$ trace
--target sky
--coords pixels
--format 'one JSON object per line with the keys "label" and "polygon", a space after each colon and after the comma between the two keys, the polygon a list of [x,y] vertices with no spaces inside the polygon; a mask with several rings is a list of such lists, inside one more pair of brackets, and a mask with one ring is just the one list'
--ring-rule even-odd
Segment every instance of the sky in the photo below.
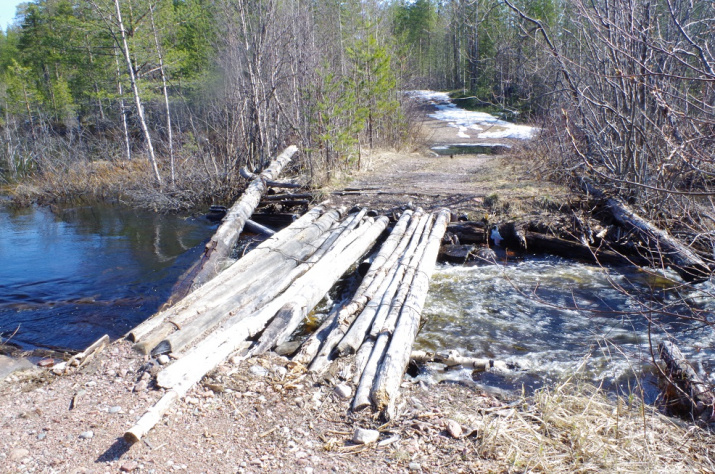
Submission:
{"label": "sky", "polygon": [[16,10],[16,6],[21,3],[28,0],[0,0],[0,28],[5,31],[14,18]]}

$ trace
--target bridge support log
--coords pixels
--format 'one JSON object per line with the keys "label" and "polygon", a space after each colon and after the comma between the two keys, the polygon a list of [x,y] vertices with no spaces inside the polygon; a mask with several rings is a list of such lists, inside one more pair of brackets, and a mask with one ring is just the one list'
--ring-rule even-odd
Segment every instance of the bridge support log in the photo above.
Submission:
{"label": "bridge support log", "polygon": [[395,275],[381,302],[368,335],[369,340],[374,340],[372,351],[362,372],[360,380],[352,406],[354,412],[370,405],[370,394],[379,366],[382,361],[408,294],[413,283],[416,269],[423,257],[429,240],[433,217],[432,215],[427,215],[422,218],[414,235],[402,259]]}
{"label": "bridge support log", "polygon": [[[223,277],[232,278],[237,274],[245,271],[252,266],[264,259],[268,255],[276,251],[301,232],[311,227],[316,220],[326,211],[326,205],[323,203],[311,209],[307,213],[277,234],[263,242],[255,249],[247,254],[226,270]],[[176,315],[198,301],[203,299],[210,293],[223,284],[224,280],[215,280],[195,290],[171,307],[159,312],[136,327],[126,335],[127,339],[133,342],[140,342],[164,323],[174,319]],[[168,328],[169,332],[166,335],[172,332],[175,325],[171,324]]]}

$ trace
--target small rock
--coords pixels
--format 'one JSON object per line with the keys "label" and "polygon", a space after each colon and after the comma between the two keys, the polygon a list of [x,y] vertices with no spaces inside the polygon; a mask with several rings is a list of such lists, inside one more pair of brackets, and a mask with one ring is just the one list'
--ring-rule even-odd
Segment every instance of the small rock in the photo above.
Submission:
{"label": "small rock", "polygon": [[264,377],[268,375],[268,370],[265,368],[261,366],[257,365],[254,365],[249,368],[250,372],[255,375],[259,377]]}
{"label": "small rock", "polygon": [[93,380],[85,383],[85,386],[88,387],[93,387],[97,385],[97,382]]}
{"label": "small rock", "polygon": [[411,471],[419,471],[421,470],[421,466],[420,463],[415,462],[411,462],[410,464],[409,462],[408,469]]}
{"label": "small rock", "polygon": [[352,395],[352,388],[346,384],[337,384],[339,385],[335,386],[334,393],[339,397],[343,399],[347,399],[351,397]]}
{"label": "small rock", "polygon": [[164,365],[168,364],[170,361],[169,355],[163,354],[157,358],[157,362],[158,360],[159,364]]}
{"label": "small rock", "polygon": [[306,458],[309,456],[305,451],[298,451],[295,455],[297,459],[301,459]]}
{"label": "small rock", "polygon": [[285,367],[281,366],[274,366],[273,370],[276,376],[282,379],[286,376],[288,371]]}
{"label": "small rock", "polygon": [[93,431],[89,430],[90,431],[87,431],[80,433],[79,438],[82,439],[89,439],[93,438],[94,434]]}
{"label": "small rock", "polygon": [[43,367],[47,367],[51,366],[55,364],[55,360],[51,358],[47,358],[43,359],[38,362],[38,366]]}
{"label": "small rock", "polygon": [[354,433],[352,441],[357,444],[369,444],[375,442],[379,439],[379,431],[360,428],[358,428]]}
{"label": "small rock", "polygon": [[46,433],[40,433],[37,435],[37,439],[40,440],[44,440],[46,437]]}
{"label": "small rock", "polygon": [[17,448],[10,451],[9,458],[12,461],[19,461],[23,459],[28,456],[29,456],[29,450],[22,448]]}
{"label": "small rock", "polygon": [[57,364],[55,364],[52,368],[52,372],[56,374],[57,375],[62,375],[66,369],[67,367],[67,363],[65,362],[61,362]]}
{"label": "small rock", "polygon": [[125,472],[130,472],[136,470],[138,467],[138,463],[134,461],[130,461],[123,463],[120,467],[120,471]]}
{"label": "small rock", "polygon": [[448,432],[453,438],[457,439],[461,437],[463,432],[462,428],[459,423],[455,421],[450,419],[451,420],[447,420],[446,427]]}
{"label": "small rock", "polygon": [[108,409],[108,413],[111,414],[116,414],[121,412],[122,410],[123,409],[119,406],[113,406]]}

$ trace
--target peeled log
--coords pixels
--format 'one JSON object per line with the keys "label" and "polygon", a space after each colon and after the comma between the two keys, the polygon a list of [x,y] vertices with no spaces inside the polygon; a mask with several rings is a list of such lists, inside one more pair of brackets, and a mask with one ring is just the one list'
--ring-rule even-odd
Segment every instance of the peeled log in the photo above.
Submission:
{"label": "peeled log", "polygon": [[376,294],[391,268],[395,265],[414,232],[418,222],[411,211],[406,211],[397,222],[390,235],[382,245],[378,253],[350,303],[340,309],[336,316],[330,332],[325,337],[322,346],[317,346],[311,335],[299,354],[292,360],[305,364],[311,363],[310,370],[316,372],[322,372],[329,364],[329,358],[334,348],[338,344],[355,320],[355,316],[363,310],[365,306]]}
{"label": "peeled log", "polygon": [[[323,203],[311,209],[307,213],[287,227],[262,243],[256,248],[240,259],[225,271],[221,278],[232,278],[234,273],[244,271],[263,259],[272,252],[274,252],[300,233],[311,227],[316,220],[325,212],[326,208]],[[194,291],[172,306],[157,313],[130,331],[126,337],[133,342],[138,342],[165,322],[172,319],[178,313],[197,301],[202,299],[209,293],[221,285],[223,280],[213,280]]]}
{"label": "peeled log", "polygon": [[[226,282],[226,288],[220,287],[206,298],[210,302],[199,308],[190,308],[185,312],[192,317],[194,311],[198,313],[190,322],[161,341],[154,352],[159,353],[175,352],[179,351],[225,319],[236,314],[248,314],[272,299],[283,291],[297,278],[308,270],[314,263],[313,256],[316,248],[321,249],[325,240],[336,232],[327,230],[340,217],[340,211],[329,211],[311,227],[312,232],[298,234],[295,239],[271,254],[272,259],[266,258],[260,270],[252,271],[243,277],[235,276],[228,280],[224,280],[223,275],[216,277]],[[269,260],[276,262],[269,265]]]}
{"label": "peeled log", "polygon": [[[230,267],[218,277],[190,294],[174,306],[166,310],[161,316],[166,322],[161,323],[142,336],[134,347],[139,352],[147,354],[162,341],[175,331],[184,332],[183,336],[173,336],[177,347],[204,331],[217,317],[221,318],[249,302],[258,285],[259,293],[266,286],[295,267],[299,261],[313,253],[315,242],[328,231],[340,217],[340,210],[330,210],[314,221],[319,211],[309,213],[311,218],[301,219],[264,242]],[[269,288],[273,293],[281,291],[286,287],[284,282],[282,288],[275,284]],[[197,324],[185,325],[192,318],[196,320]]]}
{"label": "peeled log", "polygon": [[377,408],[387,420],[395,417],[396,403],[403,376],[409,362],[411,349],[418,332],[421,312],[429,289],[429,281],[433,272],[441,241],[446,229],[450,216],[449,210],[443,209],[439,213],[431,232],[424,255],[416,272],[410,292],[407,298],[373,387],[372,399]]}
{"label": "peeled log", "polygon": [[240,315],[235,316],[191,349],[181,358],[158,374],[157,381],[159,386],[172,389],[194,385],[208,372],[224,360],[246,339],[259,333],[276,313],[286,304],[304,299],[306,308],[310,310],[324,297],[333,285],[355,262],[359,258],[366,253],[388,224],[387,217],[380,217],[370,226],[370,230],[358,241],[354,242],[342,252],[338,260],[323,258],[284,292],[263,308],[247,317]]}
{"label": "peeled log", "polygon": [[255,179],[251,182],[238,202],[231,207],[215,234],[206,246],[202,260],[201,269],[192,282],[195,287],[201,286],[218,274],[222,269],[238,239],[246,220],[250,218],[260,201],[262,195],[266,189],[266,180],[274,180],[298,150],[296,146],[289,146]]}
{"label": "peeled log", "polygon": [[385,351],[393,333],[397,321],[414,278],[415,270],[422,258],[429,238],[433,215],[427,215],[424,226],[424,231],[419,234],[415,233],[409,247],[402,258],[399,268],[403,270],[396,275],[391,286],[397,281],[393,297],[391,292],[386,293],[372,326],[369,339],[375,340],[371,354],[363,370],[352,406],[354,412],[370,405],[370,395],[379,365],[383,359]]}
{"label": "peeled log", "polygon": [[[372,325],[384,299],[388,306],[397,288],[392,281],[401,277],[404,271],[404,264],[402,260],[406,251],[413,253],[429,217],[418,212],[413,215],[414,226],[411,224],[403,239],[405,246],[401,244],[396,250],[397,255],[390,265],[389,272],[383,280],[376,291],[374,296],[355,320],[336,347],[337,353],[341,355],[352,354],[360,347]],[[396,283],[399,284],[399,278]]]}

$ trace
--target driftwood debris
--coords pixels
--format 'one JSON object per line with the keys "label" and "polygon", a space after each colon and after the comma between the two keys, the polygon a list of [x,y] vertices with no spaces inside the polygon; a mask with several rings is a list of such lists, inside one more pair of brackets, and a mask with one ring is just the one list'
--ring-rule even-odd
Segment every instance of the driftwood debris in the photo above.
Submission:
{"label": "driftwood debris", "polygon": [[[705,383],[688,362],[676,345],[670,341],[663,341],[658,345],[659,356],[665,364],[666,370],[665,375],[670,385],[670,390],[666,390],[666,400],[673,411],[685,411],[691,415],[693,419],[699,419],[709,422],[715,422],[715,396],[712,386]],[[685,410],[680,410],[679,407],[685,407]]]}
{"label": "driftwood debris", "polygon": [[245,223],[251,216],[258,205],[261,197],[267,188],[265,180],[271,180],[275,178],[298,150],[296,146],[290,146],[285,150],[255,179],[249,184],[241,198],[229,209],[222,223],[212,238],[206,246],[201,263],[201,268],[195,277],[193,283],[194,287],[201,286],[218,274],[224,267],[237,241]]}
{"label": "driftwood debris", "polygon": [[462,355],[455,351],[440,352],[416,351],[411,351],[410,358],[411,361],[418,364],[435,363],[443,364],[448,367],[455,367],[460,366],[466,368],[470,368],[478,371],[497,370],[501,372],[508,372],[514,369],[517,365],[503,361],[485,358],[467,357]]}
{"label": "driftwood debris", "polygon": [[707,280],[712,275],[708,264],[691,249],[672,236],[666,231],[657,227],[639,215],[632,209],[618,198],[613,197],[607,198],[603,192],[583,181],[582,185],[586,192],[604,201],[605,208],[610,212],[616,222],[628,230],[638,234],[650,251],[652,263],[656,266],[661,266],[665,263],[670,264],[677,273],[685,280],[691,282],[699,282]]}

